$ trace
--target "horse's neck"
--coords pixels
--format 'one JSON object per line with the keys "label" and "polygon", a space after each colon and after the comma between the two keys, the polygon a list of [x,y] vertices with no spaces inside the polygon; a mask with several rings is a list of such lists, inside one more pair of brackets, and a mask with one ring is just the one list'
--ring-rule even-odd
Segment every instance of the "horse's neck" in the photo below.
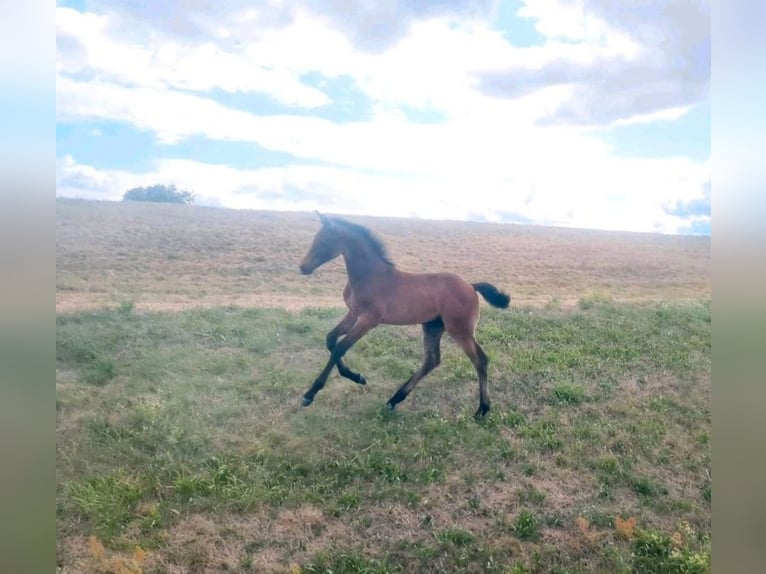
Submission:
{"label": "horse's neck", "polygon": [[343,253],[348,279],[354,289],[358,288],[388,272],[391,266],[382,260],[378,255],[356,246],[352,246],[345,250]]}

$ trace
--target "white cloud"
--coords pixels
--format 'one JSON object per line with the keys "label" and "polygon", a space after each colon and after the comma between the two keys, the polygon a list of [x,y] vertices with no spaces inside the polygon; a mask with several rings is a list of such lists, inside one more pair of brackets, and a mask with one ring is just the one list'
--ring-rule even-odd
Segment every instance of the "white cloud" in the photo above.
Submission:
{"label": "white cloud", "polygon": [[67,156],[56,161],[56,190],[57,196],[102,200],[119,200],[127,189],[134,186],[122,187],[137,177],[130,174],[117,172],[102,171],[92,166],[77,163],[73,157]]}
{"label": "white cloud", "polygon": [[[385,52],[373,53],[355,51],[348,39],[305,10],[295,9],[288,24],[279,28],[265,28],[255,39],[227,51],[210,41],[187,44],[138,29],[126,40],[127,32],[114,30],[121,23],[114,17],[83,13],[67,8],[57,8],[58,48],[57,66],[60,76],[85,75],[89,80],[118,83],[130,87],[186,90],[205,92],[215,88],[230,92],[255,92],[265,94],[284,104],[310,108],[329,103],[328,96],[318,89],[301,83],[300,76],[315,71],[329,78],[348,76],[373,101],[385,107],[432,107],[453,115],[464,115],[489,103],[490,99],[475,90],[476,72],[504,65],[538,68],[553,58],[566,54],[580,61],[590,61],[598,54],[611,54],[608,48],[554,44],[541,48],[520,49],[509,45],[498,32],[481,23],[471,23],[455,26],[446,21],[435,19],[412,22],[411,33]],[[523,116],[532,122],[543,114],[545,107],[534,109],[527,104]]]}
{"label": "white cloud", "polygon": [[518,12],[519,16],[536,20],[535,27],[538,32],[547,38],[574,41],[591,41],[595,38],[600,39],[608,35],[609,29],[605,22],[591,15],[585,13],[583,1],[537,0],[525,2]]}
{"label": "white cloud", "polygon": [[[687,108],[707,98],[710,70],[710,17],[707,2],[691,0],[643,0],[639,2],[607,2],[603,0],[537,0],[526,2],[519,14],[534,18],[539,32],[550,40],[540,49],[547,56],[535,67],[507,63],[478,74],[481,88],[488,95],[510,99],[545,86],[560,85],[569,87],[569,98],[546,120],[551,123],[582,125],[613,125],[617,122],[637,122],[678,108]],[[553,52],[551,40],[565,39],[570,53]]]}
{"label": "white cloud", "polygon": [[681,118],[690,110],[690,106],[681,106],[664,109],[659,111],[642,114],[638,114],[627,118],[617,120],[613,122],[613,126],[620,126],[647,123],[659,121],[673,121]]}
{"label": "white cloud", "polygon": [[113,17],[80,12],[67,8],[57,8],[58,51],[57,56],[57,67],[59,74],[71,74],[84,73],[99,80],[108,80],[131,86],[161,89],[168,88],[205,92],[216,88],[228,92],[252,92],[265,94],[284,104],[310,108],[324,105],[330,101],[326,95],[318,89],[302,84],[295,73],[283,67],[273,68],[259,57],[259,50],[252,47],[226,52],[210,41],[192,45],[166,39],[149,37],[147,42],[141,42],[141,34],[131,41],[116,39],[113,29],[120,25]]}
{"label": "white cloud", "polygon": [[[491,105],[467,118],[441,124],[413,124],[397,115],[378,114],[372,121],[338,124],[317,118],[284,115],[260,116],[227,108],[210,99],[179,92],[149,88],[131,88],[103,82],[80,82],[60,77],[57,84],[57,105],[60,119],[106,119],[126,122],[140,129],[154,132],[163,143],[174,143],[192,135],[203,135],[212,139],[257,143],[263,147],[288,153],[297,157],[327,162],[357,169],[469,179],[494,179],[550,170],[551,158],[555,158],[558,170],[597,163],[606,158],[607,147],[596,138],[573,130],[532,127],[518,117],[518,111],[494,109]],[[503,122],[504,130],[497,129],[498,122]]]}

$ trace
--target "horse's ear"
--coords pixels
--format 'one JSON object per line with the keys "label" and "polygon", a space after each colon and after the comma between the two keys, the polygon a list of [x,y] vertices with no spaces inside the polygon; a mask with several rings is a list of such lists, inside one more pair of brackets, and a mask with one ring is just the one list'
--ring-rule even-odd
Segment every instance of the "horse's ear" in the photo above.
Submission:
{"label": "horse's ear", "polygon": [[316,211],[322,225],[326,225],[329,226],[331,225],[331,221],[327,216],[323,214],[318,211]]}

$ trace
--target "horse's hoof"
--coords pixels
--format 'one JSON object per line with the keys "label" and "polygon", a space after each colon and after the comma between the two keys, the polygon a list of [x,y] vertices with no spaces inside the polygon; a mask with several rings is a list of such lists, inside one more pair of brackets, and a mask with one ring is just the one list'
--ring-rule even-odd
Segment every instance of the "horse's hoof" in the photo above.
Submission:
{"label": "horse's hoof", "polygon": [[303,397],[302,402],[302,406],[305,407],[306,407],[312,404],[313,400],[313,398],[305,397]]}
{"label": "horse's hoof", "polygon": [[484,418],[490,410],[489,406],[480,406],[479,408],[474,415],[475,420],[480,420]]}
{"label": "horse's hoof", "polygon": [[362,385],[366,385],[367,383],[366,379],[360,374],[358,378],[357,384]]}
{"label": "horse's hoof", "polygon": [[396,407],[396,405],[390,402],[388,402],[387,401],[386,406],[388,412],[392,412],[395,411]]}

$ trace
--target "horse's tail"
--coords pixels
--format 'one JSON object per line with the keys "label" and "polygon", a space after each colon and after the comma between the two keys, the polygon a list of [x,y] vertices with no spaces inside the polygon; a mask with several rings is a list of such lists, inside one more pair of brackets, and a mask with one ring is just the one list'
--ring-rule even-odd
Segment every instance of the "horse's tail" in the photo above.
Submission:
{"label": "horse's tail", "polygon": [[491,305],[500,308],[508,308],[511,298],[508,294],[499,291],[496,287],[489,283],[486,282],[472,283],[473,288]]}

